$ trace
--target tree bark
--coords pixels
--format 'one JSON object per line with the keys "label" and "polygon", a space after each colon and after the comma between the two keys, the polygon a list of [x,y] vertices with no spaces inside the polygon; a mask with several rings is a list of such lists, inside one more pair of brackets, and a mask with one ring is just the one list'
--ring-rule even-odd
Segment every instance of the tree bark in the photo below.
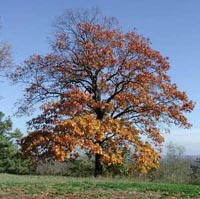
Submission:
{"label": "tree bark", "polygon": [[95,154],[95,166],[94,177],[97,177],[103,174],[103,168],[102,159],[102,155],[98,154]]}

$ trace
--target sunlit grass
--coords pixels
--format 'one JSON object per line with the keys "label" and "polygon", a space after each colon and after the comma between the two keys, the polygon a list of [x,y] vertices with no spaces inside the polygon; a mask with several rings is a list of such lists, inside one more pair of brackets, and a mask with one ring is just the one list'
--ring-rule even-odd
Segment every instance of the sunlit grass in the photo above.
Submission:
{"label": "sunlit grass", "polygon": [[176,198],[200,198],[200,186],[194,185],[189,185],[153,183],[135,182],[129,179],[120,179],[102,178],[98,179],[92,178],[75,178],[59,176],[24,176],[4,174],[0,174],[0,193],[20,193],[32,196],[44,194],[49,195],[60,196],[57,198],[61,198],[70,194],[73,194],[75,198],[78,198],[78,193],[81,199],[80,193],[83,197],[92,198],[94,194],[98,194],[99,199],[103,194],[104,198],[117,198],[118,193],[125,194],[126,198],[140,195],[147,196],[154,195],[152,197],[156,195],[164,197],[171,196],[176,196]]}

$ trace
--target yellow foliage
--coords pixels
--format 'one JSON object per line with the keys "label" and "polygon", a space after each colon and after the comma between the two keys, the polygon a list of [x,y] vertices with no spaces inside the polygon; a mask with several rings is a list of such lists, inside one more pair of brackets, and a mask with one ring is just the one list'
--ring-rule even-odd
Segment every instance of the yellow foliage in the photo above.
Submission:
{"label": "yellow foliage", "polygon": [[160,156],[158,152],[154,149],[152,147],[149,143],[145,143],[139,147],[138,151],[135,152],[134,157],[134,158],[136,162],[137,166],[142,173],[147,173],[150,169],[155,168],[156,170],[159,166],[159,162]]}

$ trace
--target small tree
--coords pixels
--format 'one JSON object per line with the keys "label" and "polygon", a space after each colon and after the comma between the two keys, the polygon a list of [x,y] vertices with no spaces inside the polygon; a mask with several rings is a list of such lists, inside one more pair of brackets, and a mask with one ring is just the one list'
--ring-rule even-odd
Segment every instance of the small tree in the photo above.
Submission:
{"label": "small tree", "polygon": [[[27,85],[23,103],[20,107],[20,111],[30,111],[30,107],[39,102],[43,104],[41,108],[42,114],[29,122],[31,132],[22,140],[22,148],[30,155],[39,158],[54,157],[58,160],[63,161],[67,158],[76,158],[81,148],[87,153],[95,156],[95,176],[102,174],[103,164],[121,164],[123,160],[123,149],[133,147],[135,160],[143,172],[158,165],[160,146],[164,140],[160,132],[162,122],[164,129],[169,125],[173,124],[183,127],[191,126],[184,114],[186,112],[191,112],[194,106],[185,93],[178,90],[176,85],[171,82],[167,72],[169,68],[168,58],[162,57],[159,51],[152,49],[150,41],[133,31],[125,33],[117,26],[116,19],[112,18],[99,18],[98,13],[68,11],[57,23],[57,31],[55,35],[55,39],[52,43],[52,52],[46,56],[36,55],[32,56],[11,75],[14,82],[22,82]],[[140,137],[147,137],[145,142]]]}
{"label": "small tree", "polygon": [[9,44],[5,42],[1,41],[0,42],[0,73],[4,71],[4,69],[8,68],[8,66],[10,66],[12,61],[11,60],[11,53],[10,48],[11,48]]}
{"label": "small tree", "polygon": [[[4,76],[5,77],[6,75],[5,73],[9,67],[9,70],[12,62],[11,60],[11,56],[10,45],[4,42],[0,41],[0,82],[2,82]],[[2,97],[0,92],[0,98]]]}
{"label": "small tree", "polygon": [[11,62],[10,46],[9,44],[2,42],[0,42],[0,68],[1,70],[7,67]]}
{"label": "small tree", "polygon": [[30,173],[33,168],[31,165],[31,162],[30,162],[24,158],[21,152],[20,152],[18,143],[22,136],[22,134],[19,129],[16,129],[13,133],[12,128],[12,122],[10,118],[3,119],[4,115],[1,111],[0,114],[0,172],[14,173],[18,174],[25,173]]}
{"label": "small tree", "polygon": [[176,160],[179,160],[184,158],[185,151],[185,147],[181,145],[176,144],[172,142],[169,142],[166,146],[167,151],[165,157],[165,158],[168,162],[172,161],[170,162],[176,162]]}

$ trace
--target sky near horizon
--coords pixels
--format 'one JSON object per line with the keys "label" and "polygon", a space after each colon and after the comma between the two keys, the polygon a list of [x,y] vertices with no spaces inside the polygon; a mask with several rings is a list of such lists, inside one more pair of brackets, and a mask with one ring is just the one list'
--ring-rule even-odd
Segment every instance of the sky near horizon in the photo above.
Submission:
{"label": "sky near horizon", "polygon": [[[190,130],[172,128],[170,134],[165,136],[167,143],[171,141],[180,145],[184,146],[188,155],[200,155],[200,69],[199,65],[200,55],[200,0],[169,0],[165,1],[155,0],[151,0],[147,1],[143,0],[54,0],[0,0],[0,23],[1,27],[0,34],[0,41],[6,41],[12,45],[12,54],[14,63],[20,65],[32,54],[47,54],[50,50],[49,40],[53,34],[53,23],[55,23],[57,17],[61,16],[66,9],[85,9],[94,7],[98,7],[104,16],[113,16],[117,18],[121,27],[125,31],[132,30],[136,27],[137,32],[150,39],[152,43],[153,48],[160,51],[162,55],[170,58],[170,67],[169,74],[173,82],[177,84],[180,90],[184,90],[188,95],[196,104],[195,109],[188,117],[193,126]],[[16,86],[12,86],[5,80],[0,85],[0,94],[3,98],[0,102],[0,110],[6,114],[11,116],[14,123],[14,128],[20,128],[25,133],[26,131],[25,122],[31,119],[27,117],[17,118],[13,116],[15,109],[15,102],[22,97],[23,94],[21,85]]]}

